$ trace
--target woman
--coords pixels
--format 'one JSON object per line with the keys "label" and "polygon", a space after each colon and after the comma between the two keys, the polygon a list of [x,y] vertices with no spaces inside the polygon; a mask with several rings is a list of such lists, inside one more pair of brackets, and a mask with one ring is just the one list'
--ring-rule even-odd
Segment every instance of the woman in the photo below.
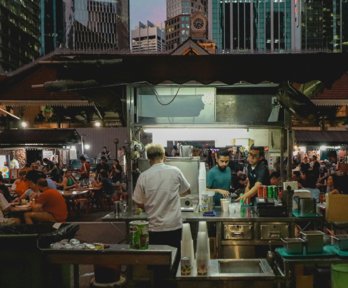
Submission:
{"label": "woman", "polygon": [[119,162],[119,160],[115,159],[113,162],[113,164],[109,173],[109,177],[110,177],[113,183],[120,182],[122,181],[123,175],[122,167]]}
{"label": "woman", "polygon": [[63,190],[67,190],[72,189],[77,187],[79,183],[78,182],[72,174],[72,171],[70,170],[66,170],[64,174],[62,183],[59,185],[63,187]]}

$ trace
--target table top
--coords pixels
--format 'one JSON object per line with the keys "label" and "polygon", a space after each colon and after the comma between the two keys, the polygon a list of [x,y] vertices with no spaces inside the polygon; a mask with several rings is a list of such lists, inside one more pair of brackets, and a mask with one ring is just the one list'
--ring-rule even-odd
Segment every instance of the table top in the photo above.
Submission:
{"label": "table top", "polygon": [[84,195],[88,193],[89,191],[90,190],[86,189],[82,188],[84,189],[74,189],[62,191],[59,192],[65,197],[72,197]]}

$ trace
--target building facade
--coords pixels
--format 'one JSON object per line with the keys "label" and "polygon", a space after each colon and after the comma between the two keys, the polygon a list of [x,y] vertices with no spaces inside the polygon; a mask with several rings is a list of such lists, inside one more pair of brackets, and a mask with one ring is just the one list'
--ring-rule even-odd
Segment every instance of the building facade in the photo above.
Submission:
{"label": "building facade", "polygon": [[147,26],[140,21],[138,27],[131,31],[131,53],[159,53],[165,51],[165,35],[164,30],[147,20]]}
{"label": "building facade", "polygon": [[8,0],[0,1],[0,73],[9,72],[14,70],[32,61],[39,56],[40,43],[39,40],[39,5],[38,0],[16,1]]}
{"label": "building facade", "polygon": [[64,0],[65,8],[65,47],[76,50],[124,50],[129,51],[129,0]]}
{"label": "building facade", "polygon": [[166,9],[167,13],[167,19],[165,22],[166,46],[166,50],[172,50],[181,44],[189,38],[191,34],[191,15],[197,12],[201,12],[204,16],[208,14],[208,0],[167,0],[167,5]]}
{"label": "building facade", "polygon": [[216,42],[219,53],[252,52],[269,52],[273,53],[286,52],[329,51],[338,52],[345,51],[348,34],[348,0],[336,0],[330,1],[320,0],[316,1],[310,0],[272,0],[268,1],[254,0],[213,0],[208,2],[208,8],[209,38]]}
{"label": "building facade", "polygon": [[40,55],[44,55],[54,50],[59,47],[63,46],[64,40],[64,30],[65,32],[64,23],[64,12],[63,0],[40,0]]}

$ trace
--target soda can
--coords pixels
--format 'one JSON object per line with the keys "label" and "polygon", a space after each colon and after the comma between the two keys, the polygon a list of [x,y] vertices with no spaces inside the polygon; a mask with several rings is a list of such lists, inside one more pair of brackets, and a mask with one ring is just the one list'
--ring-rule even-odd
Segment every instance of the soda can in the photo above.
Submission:
{"label": "soda can", "polygon": [[260,198],[258,199],[263,198],[263,188],[261,184],[258,188],[257,194],[258,196],[256,197]]}
{"label": "soda can", "polygon": [[278,198],[278,187],[274,185],[273,188],[273,197],[276,201]]}
{"label": "soda can", "polygon": [[131,221],[129,224],[129,235],[130,239],[129,244],[130,242],[130,248],[135,249],[144,250],[148,249],[149,241],[148,225],[149,223],[148,221],[144,221],[139,220],[135,221]]}
{"label": "soda can", "polygon": [[189,257],[183,257],[182,256],[180,265],[181,267],[181,275],[188,276],[186,275],[191,275],[192,268],[191,266],[191,262]]}
{"label": "soda can", "polygon": [[267,186],[267,198],[272,199],[273,197],[273,187],[271,186]]}
{"label": "soda can", "polygon": [[120,214],[120,201],[114,201],[114,211],[115,217],[118,217]]}
{"label": "soda can", "polygon": [[265,185],[261,186],[263,187],[263,198],[266,199],[267,199],[267,186]]}

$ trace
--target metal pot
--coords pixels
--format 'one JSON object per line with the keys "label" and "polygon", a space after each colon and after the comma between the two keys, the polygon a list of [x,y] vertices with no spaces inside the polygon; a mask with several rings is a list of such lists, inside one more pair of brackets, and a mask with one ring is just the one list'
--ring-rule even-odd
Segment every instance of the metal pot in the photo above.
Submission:
{"label": "metal pot", "polygon": [[290,254],[303,254],[303,248],[305,243],[306,243],[304,239],[300,238],[282,238],[281,240],[283,243],[284,248],[285,248],[287,253]]}
{"label": "metal pot", "polygon": [[343,250],[348,250],[348,234],[344,234],[340,235],[332,236],[333,240],[334,240],[334,244],[338,249]]}

